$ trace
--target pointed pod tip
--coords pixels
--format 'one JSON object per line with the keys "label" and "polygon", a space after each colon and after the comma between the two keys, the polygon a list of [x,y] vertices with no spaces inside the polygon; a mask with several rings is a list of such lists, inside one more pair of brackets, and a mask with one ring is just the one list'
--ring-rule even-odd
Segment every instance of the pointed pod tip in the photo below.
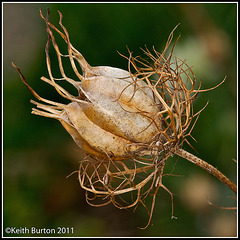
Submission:
{"label": "pointed pod tip", "polygon": [[21,76],[21,72],[19,68],[15,65],[13,61],[11,62],[12,66],[20,73]]}
{"label": "pointed pod tip", "polygon": [[16,68],[16,65],[12,62],[11,61],[12,66]]}
{"label": "pointed pod tip", "polygon": [[58,10],[57,10],[59,14],[60,18],[60,23],[62,21],[63,17],[62,13]]}

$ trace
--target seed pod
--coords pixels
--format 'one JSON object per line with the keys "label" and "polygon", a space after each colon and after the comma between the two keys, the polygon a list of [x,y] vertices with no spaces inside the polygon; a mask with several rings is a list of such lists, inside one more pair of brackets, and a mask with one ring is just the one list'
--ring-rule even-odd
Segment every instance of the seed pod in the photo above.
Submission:
{"label": "seed pod", "polygon": [[[101,66],[97,67],[91,67],[80,53],[71,45],[67,31],[60,20],[60,24],[64,32],[58,31],[68,45],[68,56],[78,80],[76,81],[67,77],[63,69],[62,60],[63,55],[60,52],[52,32],[51,28],[56,29],[56,27],[51,24],[42,16],[47,23],[48,41],[46,47],[47,65],[50,79],[43,77],[41,79],[50,84],[65,98],[71,101],[68,105],[47,100],[41,97],[28,85],[22,75],[22,79],[34,95],[40,100],[51,105],[46,105],[32,101],[32,103],[36,104],[38,109],[33,108],[32,113],[43,116],[58,119],[80,148],[92,156],[103,159],[111,158],[115,160],[126,159],[136,154],[140,155],[144,155],[148,149],[149,144],[157,137],[161,126],[161,122],[158,115],[159,107],[152,91],[144,81],[136,78],[129,72],[118,68]],[[54,46],[59,62],[59,67],[64,80],[69,82],[79,90],[79,96],[74,97],[57,83],[52,74],[51,69],[49,53],[49,46],[51,40]],[[82,70],[82,74],[79,73],[75,64],[76,59]]]}
{"label": "seed pod", "polygon": [[[236,185],[209,164],[187,152],[181,149],[184,142],[192,145],[185,138],[189,137],[200,113],[204,108],[197,113],[193,114],[193,102],[200,91],[200,87],[195,91],[195,77],[190,67],[183,61],[177,57],[172,61],[174,45],[170,53],[167,57],[166,52],[172,40],[174,29],[170,34],[164,50],[161,54],[153,48],[153,53],[147,49],[142,51],[148,56],[148,60],[140,57],[132,57],[131,53],[128,59],[129,71],[107,66],[91,67],[84,58],[71,44],[67,30],[62,24],[62,16],[59,11],[61,31],[48,21],[49,13],[45,19],[40,11],[41,16],[47,24],[48,41],[46,47],[46,56],[49,79],[42,77],[41,79],[54,87],[61,96],[69,100],[70,104],[63,104],[40,97],[28,84],[18,68],[12,63],[19,72],[22,80],[37,99],[47,104],[30,101],[38,107],[31,112],[37,115],[58,119],[77,144],[88,155],[83,159],[81,159],[78,174],[79,182],[82,188],[86,190],[86,200],[90,205],[101,206],[112,203],[121,210],[142,204],[146,209],[145,200],[148,195],[152,195],[152,204],[149,214],[149,220],[146,227],[150,224],[157,194],[160,187],[166,190],[170,195],[173,204],[173,194],[162,182],[165,163],[169,156],[176,154],[196,164],[217,177],[235,192],[237,191]],[[53,77],[48,49],[51,41],[57,55],[60,70],[62,77],[61,79]],[[56,31],[64,40],[67,44],[68,55],[61,54],[53,34],[52,29]],[[63,57],[69,58],[73,71],[78,79],[74,80],[66,76],[62,62]],[[78,96],[73,96],[58,84],[59,80],[66,81],[73,85],[78,91]],[[78,72],[76,62],[81,66],[82,74]],[[136,72],[132,74],[130,70],[131,65]],[[93,203],[100,198],[102,202]],[[173,205],[172,206],[172,218],[173,214]]]}
{"label": "seed pod", "polygon": [[155,121],[151,117],[158,113],[158,108],[152,98],[147,95],[141,88],[135,91],[134,87],[129,82],[117,77],[96,76],[88,78],[83,78],[81,84],[82,88],[87,99],[91,99],[91,102],[84,100],[74,99],[67,105],[55,103],[62,112],[53,111],[54,106],[45,106],[37,104],[37,107],[52,113],[47,114],[34,108],[33,113],[58,119],[80,147],[89,154],[95,156],[103,158],[110,157],[114,159],[122,159],[130,157],[131,155],[144,149],[144,146],[150,143],[158,133],[158,127],[160,127],[160,121],[157,117]]}

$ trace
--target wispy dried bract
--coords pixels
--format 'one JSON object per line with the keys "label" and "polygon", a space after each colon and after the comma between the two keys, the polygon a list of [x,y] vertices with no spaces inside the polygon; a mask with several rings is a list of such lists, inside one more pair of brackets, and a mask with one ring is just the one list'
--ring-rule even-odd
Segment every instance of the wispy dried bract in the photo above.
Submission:
{"label": "wispy dried bract", "polygon": [[[18,70],[23,81],[36,98],[45,104],[31,101],[38,108],[33,108],[32,114],[58,119],[80,148],[86,153],[86,157],[80,161],[78,176],[81,187],[86,190],[86,200],[90,205],[101,206],[111,203],[121,209],[136,207],[141,204],[146,208],[149,214],[149,221],[146,227],[150,224],[156,197],[159,188],[164,188],[170,195],[172,203],[172,217],[173,215],[173,195],[162,182],[165,161],[174,154],[183,155],[187,158],[195,159],[181,149],[184,142],[188,142],[187,137],[191,136],[191,132],[201,111],[194,114],[193,103],[201,87],[195,87],[195,77],[191,69],[186,62],[173,55],[174,47],[177,41],[170,48],[175,28],[169,36],[166,46],[162,53],[157,52],[153,47],[152,51],[146,48],[143,52],[146,58],[136,57],[129,51],[129,57],[125,57],[128,61],[128,71],[111,67],[91,67],[80,53],[72,45],[67,31],[62,22],[62,16],[59,11],[61,31],[49,22],[49,11],[46,18],[40,12],[42,19],[46,22],[48,38],[46,46],[46,59],[49,78],[44,77],[40,79],[54,87],[62,97],[69,100],[70,104],[64,104],[48,100],[39,96],[27,83],[19,68],[12,64]],[[52,72],[49,50],[51,42],[56,53],[61,77],[57,79]],[[54,36],[53,31],[60,35],[67,45],[67,55],[61,53]],[[76,80],[67,76],[64,69],[63,58],[68,59],[75,74]],[[60,85],[61,81],[65,81],[76,87],[79,96],[74,96]],[[150,210],[146,207],[145,201],[148,196],[153,199]],[[76,63],[81,67],[82,73],[79,72]],[[205,164],[205,170],[210,166]],[[202,162],[198,160],[199,166]]]}
{"label": "wispy dried bract", "polygon": [[[191,132],[190,126],[194,117],[192,104],[198,92],[194,90],[195,76],[185,62],[173,56],[173,49],[166,55],[173,37],[173,31],[170,35],[164,50],[161,54],[154,49],[152,54],[148,49],[142,50],[149,60],[139,57],[133,57],[131,52],[128,58],[129,67],[128,71],[109,67],[91,67],[77,50],[70,43],[69,35],[62,23],[62,16],[59,12],[61,31],[49,22],[49,13],[45,19],[41,12],[41,16],[47,25],[48,40],[46,46],[46,57],[47,67],[50,79],[43,77],[41,79],[54,87],[61,96],[72,102],[67,105],[45,99],[39,96],[27,83],[22,75],[23,81],[37,98],[48,105],[32,101],[37,107],[31,113],[59,120],[75,141],[86,153],[86,158],[81,160],[78,175],[81,187],[86,190],[86,198],[89,204],[101,206],[110,203],[121,209],[133,207],[142,204],[146,207],[144,201],[148,195],[153,196],[152,208],[149,214],[151,219],[157,191],[161,187],[165,188],[170,194],[172,199],[172,194],[162,183],[163,171],[166,159],[172,155],[172,150],[178,148],[186,139]],[[57,56],[61,78],[54,77],[52,71],[49,50],[51,41]],[[67,44],[68,55],[61,54],[52,30],[56,31],[64,40]],[[69,58],[73,70],[78,80],[70,79],[65,72],[62,58]],[[74,96],[59,85],[56,81],[66,81],[73,85],[79,92],[79,96]],[[82,69],[82,74],[77,70],[76,61]],[[108,116],[106,112],[102,111],[102,107],[112,114]],[[109,94],[115,89],[114,98]],[[112,89],[110,83],[115,80]],[[101,93],[101,98],[94,96]],[[114,109],[107,107],[112,104]],[[102,138],[94,141],[98,136]]]}
{"label": "wispy dried bract", "polygon": [[[193,109],[193,101],[195,100],[200,88],[195,89],[195,76],[191,69],[186,62],[173,55],[174,44],[168,56],[166,55],[173,37],[173,33],[174,29],[170,35],[165,48],[162,53],[157,52],[154,48],[152,52],[148,49],[142,50],[148,59],[140,57],[133,57],[129,50],[130,57],[125,57],[129,62],[129,71],[131,74],[132,82],[139,86],[134,90],[137,91],[141,88],[150,89],[159,111],[151,114],[153,123],[157,118],[161,118],[161,125],[157,134],[148,149],[148,157],[142,158],[135,156],[127,160],[131,167],[126,167],[126,161],[114,162],[109,158],[108,163],[101,162],[93,164],[92,160],[88,160],[80,164],[79,178],[83,188],[95,194],[93,198],[88,199],[94,201],[96,196],[106,200],[104,204],[112,202],[119,208],[125,208],[132,207],[140,203],[144,205],[144,200],[150,193],[153,197],[152,207],[150,213],[150,221],[155,201],[155,197],[160,186],[170,193],[172,199],[172,194],[162,183],[163,171],[165,163],[168,157],[186,141],[190,145],[186,137],[191,136],[191,132],[201,111],[194,114]],[[124,201],[121,197],[123,194],[131,192],[131,203]],[[137,84],[142,80],[148,84],[141,87]],[[91,178],[89,177],[88,172],[92,168]],[[101,177],[98,172],[102,173]]]}

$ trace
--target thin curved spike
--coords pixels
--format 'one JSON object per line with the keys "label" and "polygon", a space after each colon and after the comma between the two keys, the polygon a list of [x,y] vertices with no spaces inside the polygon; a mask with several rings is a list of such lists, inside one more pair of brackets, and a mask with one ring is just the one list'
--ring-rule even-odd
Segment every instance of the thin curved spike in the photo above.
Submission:
{"label": "thin curved spike", "polygon": [[213,90],[217,88],[224,83],[227,77],[226,75],[224,78],[220,83],[213,87],[208,89],[202,89],[196,90],[194,91],[201,92],[205,92]]}
{"label": "thin curved spike", "polygon": [[48,100],[44,98],[43,98],[34,91],[32,87],[30,87],[30,86],[27,82],[25,78],[21,72],[21,71],[12,61],[12,66],[18,71],[22,81],[28,88],[33,95],[39,100],[52,105],[57,106],[61,108],[64,108],[65,105],[60,103]]}

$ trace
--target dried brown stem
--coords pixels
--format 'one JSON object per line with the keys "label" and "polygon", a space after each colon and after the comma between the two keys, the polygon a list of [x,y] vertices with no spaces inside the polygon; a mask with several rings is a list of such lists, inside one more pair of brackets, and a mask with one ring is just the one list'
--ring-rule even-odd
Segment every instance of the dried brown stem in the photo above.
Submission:
{"label": "dried brown stem", "polygon": [[214,176],[222,182],[233,191],[237,194],[237,187],[235,183],[234,183],[221,172],[214,167],[210,164],[192,154],[182,149],[178,149],[173,152],[198,166],[202,168]]}

